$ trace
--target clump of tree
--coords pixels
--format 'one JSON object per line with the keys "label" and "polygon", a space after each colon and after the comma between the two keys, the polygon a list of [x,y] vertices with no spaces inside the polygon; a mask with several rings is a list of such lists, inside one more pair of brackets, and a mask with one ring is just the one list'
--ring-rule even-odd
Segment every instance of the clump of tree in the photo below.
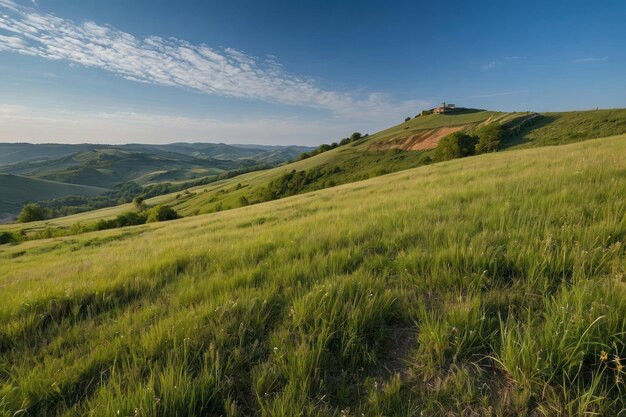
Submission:
{"label": "clump of tree", "polygon": [[117,216],[116,218],[108,220],[102,219],[97,222],[94,227],[94,230],[102,230],[122,227],[138,225],[146,223],[147,217],[145,212],[136,213],[138,212],[126,212]]}
{"label": "clump of tree", "polygon": [[350,137],[341,139],[338,143],[336,142],[329,144],[322,144],[317,148],[311,151],[302,153],[298,156],[297,160],[303,160],[324,152],[331,150],[340,146],[343,146],[367,137],[370,136],[367,134],[363,135],[359,132],[354,132]]}
{"label": "clump of tree", "polygon": [[300,171],[293,170],[272,181],[264,191],[262,197],[263,201],[273,200],[298,194],[304,191],[324,188],[336,185],[332,177],[342,171],[340,167],[336,166],[331,168],[323,168],[317,167],[313,169]]}
{"label": "clump of tree", "polygon": [[159,205],[149,208],[144,204],[145,210],[137,212],[132,211],[119,214],[116,218],[107,220],[103,219],[99,220],[92,228],[85,226],[75,225],[76,229],[82,232],[94,230],[103,230],[144,224],[147,223],[174,220],[182,217],[172,208],[164,205]]}
{"label": "clump of tree", "polygon": [[35,203],[29,203],[24,206],[18,216],[18,221],[24,223],[44,220],[49,217],[49,211],[45,208]]}
{"label": "clump of tree", "polygon": [[146,211],[146,222],[148,223],[173,220],[180,218],[180,215],[172,208],[168,206],[162,205],[158,205],[151,208]]}
{"label": "clump of tree", "polygon": [[505,134],[504,128],[498,123],[492,123],[483,127],[477,131],[478,141],[476,145],[476,151],[480,153],[489,152],[495,152],[498,148],[500,143],[503,139]]}
{"label": "clump of tree", "polygon": [[410,115],[409,117],[406,117],[404,121],[405,122],[407,122],[411,120],[411,119]]}
{"label": "clump of tree", "polygon": [[474,155],[478,141],[477,137],[470,135],[464,132],[458,131],[446,136],[440,140],[436,149],[435,154],[438,160],[444,161]]}

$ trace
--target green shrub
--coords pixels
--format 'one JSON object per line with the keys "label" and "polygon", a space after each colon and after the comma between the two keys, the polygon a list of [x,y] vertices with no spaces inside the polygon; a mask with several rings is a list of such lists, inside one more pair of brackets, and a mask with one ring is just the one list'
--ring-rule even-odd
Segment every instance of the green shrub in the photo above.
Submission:
{"label": "green shrub", "polygon": [[21,211],[18,217],[18,221],[23,223],[36,221],[45,220],[47,216],[47,210],[37,204],[33,203],[29,203],[24,206]]}
{"label": "green shrub", "polygon": [[478,142],[476,145],[476,152],[493,152],[497,150],[500,143],[504,136],[504,130],[502,126],[498,123],[492,123],[483,127],[477,132],[478,136]]}
{"label": "green shrub", "polygon": [[115,222],[117,223],[117,227],[121,227],[128,226],[137,225],[146,223],[146,215],[142,213],[127,212],[121,214],[116,217]]}
{"label": "green shrub", "polygon": [[4,244],[11,243],[15,242],[13,234],[9,232],[0,232],[0,244]]}
{"label": "green shrub", "polygon": [[159,205],[150,209],[146,212],[147,216],[147,223],[155,222],[172,220],[180,218],[179,214],[175,210],[168,206],[163,205]]}
{"label": "green shrub", "polygon": [[138,196],[133,199],[133,203],[138,210],[143,210],[147,207],[146,206],[145,200],[143,196]]}
{"label": "green shrub", "polygon": [[449,160],[469,156],[474,154],[477,141],[477,138],[466,133],[462,132],[455,132],[441,139],[436,149],[436,154],[439,160]]}

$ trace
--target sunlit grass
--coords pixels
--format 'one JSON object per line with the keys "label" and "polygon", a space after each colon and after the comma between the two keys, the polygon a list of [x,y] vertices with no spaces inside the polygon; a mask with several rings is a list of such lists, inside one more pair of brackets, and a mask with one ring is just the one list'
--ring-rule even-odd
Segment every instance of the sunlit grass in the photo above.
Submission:
{"label": "sunlit grass", "polygon": [[240,209],[172,221],[0,247],[0,415],[62,416],[171,416],[238,415],[305,416],[460,415],[618,415],[626,399],[614,359],[626,357],[626,258],[623,244],[626,233],[626,136],[563,146],[486,155],[434,165]]}

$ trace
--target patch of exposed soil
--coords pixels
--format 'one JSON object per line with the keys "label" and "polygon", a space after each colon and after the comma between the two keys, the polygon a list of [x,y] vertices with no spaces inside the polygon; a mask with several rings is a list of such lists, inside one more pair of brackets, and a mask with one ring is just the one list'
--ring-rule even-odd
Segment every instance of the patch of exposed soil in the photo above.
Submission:
{"label": "patch of exposed soil", "polygon": [[419,151],[431,149],[434,149],[442,138],[455,132],[462,130],[466,125],[462,125],[460,126],[454,126],[423,130],[403,138],[393,138],[383,142],[383,141],[372,144],[369,149],[375,151],[390,149],[400,149],[410,151]]}
{"label": "patch of exposed soil", "polygon": [[417,344],[417,329],[397,326],[394,326],[389,329],[389,334],[383,350],[384,354],[381,364],[380,376],[388,378],[396,374],[400,374],[401,379],[405,379],[409,376],[410,364],[410,354]]}

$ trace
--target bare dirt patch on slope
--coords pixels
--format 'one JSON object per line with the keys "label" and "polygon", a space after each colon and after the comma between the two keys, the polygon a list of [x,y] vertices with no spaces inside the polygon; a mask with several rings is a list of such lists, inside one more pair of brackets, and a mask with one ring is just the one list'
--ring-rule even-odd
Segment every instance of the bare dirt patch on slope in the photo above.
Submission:
{"label": "bare dirt patch on slope", "polygon": [[462,130],[466,125],[462,125],[460,126],[454,126],[423,130],[406,137],[394,138],[372,144],[368,149],[376,151],[390,149],[400,149],[410,151],[418,151],[434,149],[442,138],[455,132]]}

